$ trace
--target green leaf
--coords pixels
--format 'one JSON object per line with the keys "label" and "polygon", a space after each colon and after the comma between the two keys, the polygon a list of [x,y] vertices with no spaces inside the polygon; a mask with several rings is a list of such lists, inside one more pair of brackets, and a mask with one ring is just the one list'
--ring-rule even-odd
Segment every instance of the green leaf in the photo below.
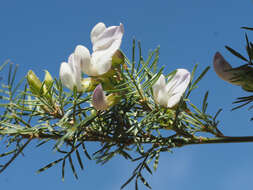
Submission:
{"label": "green leaf", "polygon": [[210,68],[210,66],[209,66],[204,69],[204,70],[196,80],[193,84],[192,87],[195,87],[199,81],[203,78]]}
{"label": "green leaf", "polygon": [[246,41],[247,43],[246,48],[251,65],[252,64],[253,54],[253,50],[252,52],[251,46],[249,42],[247,34],[245,34]]}
{"label": "green leaf", "polygon": [[78,179],[78,177],[73,163],[71,155],[68,156],[70,165],[73,173],[76,179]]}
{"label": "green leaf", "polygon": [[83,142],[82,144],[82,147],[84,152],[86,156],[89,160],[92,160],[91,156],[89,155],[85,146]]}
{"label": "green leaf", "polygon": [[221,113],[222,109],[219,109],[216,113],[213,119],[214,122],[220,113]]}
{"label": "green leaf", "polygon": [[152,171],[146,163],[144,163],[144,166],[148,172],[152,175]]}
{"label": "green leaf", "polygon": [[62,163],[62,181],[64,181],[65,177],[65,163],[66,159],[64,159]]}
{"label": "green leaf", "polygon": [[159,150],[156,152],[155,159],[153,167],[156,172],[158,166],[160,154],[160,151]]}
{"label": "green leaf", "polygon": [[136,178],[135,183],[135,190],[138,190],[138,178]]}
{"label": "green leaf", "polygon": [[0,71],[2,71],[5,66],[11,61],[8,60],[4,62],[0,67]]}
{"label": "green leaf", "polygon": [[234,55],[239,58],[247,62],[249,62],[247,59],[238,52],[228,46],[226,46],[224,47]]}
{"label": "green leaf", "polygon": [[202,112],[205,113],[207,108],[208,103],[207,102],[208,94],[208,90],[205,94],[204,99],[202,105]]}
{"label": "green leaf", "polygon": [[55,161],[50,163],[42,168],[36,171],[38,172],[35,173],[40,173],[50,168],[58,163],[64,159],[62,158],[59,159]]}
{"label": "green leaf", "polygon": [[249,27],[240,27],[243,29],[249,30],[253,31],[253,28]]}
{"label": "green leaf", "polygon": [[138,176],[144,185],[150,189],[153,189],[151,187],[142,175],[139,173]]}
{"label": "green leaf", "polygon": [[131,75],[133,75],[135,68],[135,46],[136,42],[135,44],[135,39],[133,39],[132,52],[132,69],[131,67],[132,71],[131,69]]}
{"label": "green leaf", "polygon": [[3,157],[11,154],[17,151],[17,149],[4,153],[0,154],[0,157]]}
{"label": "green leaf", "polygon": [[81,169],[83,170],[84,168],[80,155],[78,151],[79,150],[76,150],[76,154],[78,161],[79,164]]}
{"label": "green leaf", "polygon": [[120,189],[123,190],[121,189],[125,188],[126,184],[127,185],[136,177],[137,173],[134,173],[121,187]]}

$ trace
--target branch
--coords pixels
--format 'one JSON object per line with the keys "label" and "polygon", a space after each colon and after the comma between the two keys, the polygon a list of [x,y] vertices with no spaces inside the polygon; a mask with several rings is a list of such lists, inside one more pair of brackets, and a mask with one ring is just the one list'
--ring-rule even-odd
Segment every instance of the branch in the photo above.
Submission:
{"label": "branch", "polygon": [[[160,137],[150,136],[150,135],[146,137],[125,137],[113,138],[108,136],[104,136],[100,134],[94,133],[86,133],[86,134],[79,138],[78,140],[82,142],[102,142],[115,143],[127,145],[132,145],[137,143],[135,142],[146,144],[153,144],[156,146],[157,142],[160,145],[166,145],[169,139],[173,144],[174,142],[175,146],[175,147],[179,147],[187,145],[208,144],[213,144],[234,143],[238,143],[253,142],[253,136],[230,136],[220,137],[210,138],[198,136],[194,136],[190,139],[182,138],[175,137],[174,135],[169,137]],[[59,140],[63,137],[62,135],[58,135],[41,133],[36,133],[38,134],[13,134],[11,135],[17,136],[17,135],[31,140],[34,139],[44,139]],[[68,138],[70,139],[66,139],[63,141],[70,142],[74,139]]]}

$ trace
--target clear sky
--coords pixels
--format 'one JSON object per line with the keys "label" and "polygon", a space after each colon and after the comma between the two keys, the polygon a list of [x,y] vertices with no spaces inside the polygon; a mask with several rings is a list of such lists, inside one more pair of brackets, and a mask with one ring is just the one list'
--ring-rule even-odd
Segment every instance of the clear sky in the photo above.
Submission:
{"label": "clear sky", "polygon": [[[45,69],[49,70],[54,77],[58,77],[60,62],[65,61],[76,45],[81,44],[91,49],[90,32],[95,23],[103,22],[108,26],[124,23],[125,31],[121,48],[130,57],[133,37],[141,41],[145,58],[149,49],[154,49],[160,44],[160,65],[166,65],[165,74],[177,68],[186,68],[191,71],[195,64],[199,63],[199,73],[207,66],[212,65],[213,54],[219,50],[234,67],[243,63],[224,49],[224,45],[228,45],[241,52],[245,55],[244,48],[245,44],[244,33],[240,26],[253,26],[253,0],[240,1],[236,0],[213,0],[209,1],[197,0],[159,0],[155,1],[143,0],[130,1],[109,0],[105,1],[65,0],[0,0],[0,64],[8,59],[20,66],[18,74],[19,79],[30,69],[34,70],[38,76],[43,77]],[[162,154],[157,172],[147,178],[154,190],[162,190],[173,189],[178,190],[193,189],[198,190],[203,189],[207,190],[220,189],[239,190],[237,189],[251,190],[253,185],[253,144],[244,144],[208,145],[190,146],[174,150],[173,154],[167,153]],[[94,161],[85,161],[85,171],[78,171],[79,181],[75,180],[69,167],[67,171],[65,182],[61,182],[61,173],[60,166],[56,166],[40,174],[35,174],[35,170],[60,157],[47,146],[31,151],[35,147],[31,145],[25,152],[25,156],[17,159],[0,177],[0,188],[11,190],[17,189],[36,190],[52,189],[71,190],[117,190],[127,180],[137,163],[132,163],[117,157],[104,166],[96,165]],[[247,109],[243,109],[231,112],[232,103],[237,97],[249,95],[238,87],[230,85],[219,79],[211,68],[206,77],[199,84],[200,88],[192,94],[191,101],[199,106],[206,90],[210,92],[208,113],[214,114],[219,108],[224,108],[220,116],[222,131],[227,135],[253,135],[252,124],[249,120],[252,115]],[[89,144],[88,149],[92,154],[95,145]],[[253,41],[253,33],[247,31],[249,38]],[[131,184],[124,189],[133,189],[135,185]],[[0,143],[0,150],[4,145]],[[139,189],[146,189],[141,185]]]}

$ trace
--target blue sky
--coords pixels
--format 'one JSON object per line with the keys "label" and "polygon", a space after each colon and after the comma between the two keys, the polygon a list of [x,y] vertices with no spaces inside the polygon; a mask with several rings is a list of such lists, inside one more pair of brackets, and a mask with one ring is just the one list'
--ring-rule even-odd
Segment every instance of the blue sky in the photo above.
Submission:
{"label": "blue sky", "polygon": [[[130,57],[133,36],[142,43],[144,58],[150,49],[155,49],[159,44],[160,48],[160,65],[166,65],[165,73],[168,73],[177,68],[186,68],[191,71],[195,64],[199,63],[199,72],[212,64],[213,54],[219,50],[234,67],[243,63],[224,49],[224,45],[228,45],[241,52],[245,55],[244,48],[245,44],[244,33],[240,26],[253,26],[252,17],[253,0],[242,1],[234,0],[214,0],[210,1],[196,0],[180,1],[170,0],[164,1],[160,0],[154,1],[141,0],[135,1],[123,1],[109,0],[105,1],[65,0],[46,0],[42,1],[22,0],[1,0],[0,5],[0,64],[8,59],[20,66],[18,74],[20,78],[30,69],[34,70],[38,76],[43,77],[45,69],[49,70],[53,76],[58,77],[60,62],[65,61],[76,45],[82,44],[91,49],[90,32],[95,23],[103,22],[108,26],[124,23],[125,31],[121,48]],[[227,189],[234,190],[241,189],[248,190],[252,189],[253,153],[252,149],[253,143],[242,144],[210,145],[190,146],[174,150],[173,154],[167,153],[162,154],[157,172],[148,178],[153,189],[166,190],[170,188],[178,190],[189,189]],[[64,183],[60,178],[60,167],[56,166],[41,174],[34,174],[37,169],[58,158],[58,156],[46,146],[32,151],[32,145],[25,152],[25,156],[17,159],[0,177],[1,188],[11,190],[18,189],[58,189],[117,190],[128,178],[136,165],[117,157],[104,166],[96,165],[94,161],[86,161],[85,171],[79,171],[79,181],[75,180],[69,168]],[[199,83],[200,88],[192,94],[191,101],[195,104],[199,105],[205,91],[209,90],[209,113],[214,113],[220,108],[224,108],[220,116],[222,131],[227,135],[253,135],[252,124],[249,120],[252,115],[247,109],[243,109],[231,112],[232,103],[237,97],[249,95],[238,87],[230,85],[219,79],[211,68],[204,80]],[[251,40],[253,40],[253,33],[247,32]],[[135,185],[131,184],[125,189],[133,189]],[[94,150],[94,145],[90,144],[90,153]],[[142,185],[139,189],[145,189]]]}

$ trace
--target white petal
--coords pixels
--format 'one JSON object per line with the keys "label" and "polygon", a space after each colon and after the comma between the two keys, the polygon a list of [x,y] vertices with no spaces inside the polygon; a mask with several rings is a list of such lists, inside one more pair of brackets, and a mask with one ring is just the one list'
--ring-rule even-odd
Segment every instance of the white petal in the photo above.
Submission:
{"label": "white petal", "polygon": [[165,78],[163,74],[161,74],[159,78],[156,82],[152,87],[154,98],[157,102],[158,102],[157,100],[159,91],[163,89],[164,89],[165,85],[166,85],[165,80]]}
{"label": "white petal", "polygon": [[237,85],[239,85],[238,82],[232,82],[232,79],[235,75],[234,76],[235,72],[233,71],[228,71],[232,69],[232,67],[224,58],[219,52],[216,52],[215,56],[214,57],[213,63],[214,69],[217,75],[222,79],[230,83]]}
{"label": "white petal", "polygon": [[158,104],[162,106],[167,107],[169,98],[170,98],[169,94],[166,92],[165,88],[161,89],[157,92],[157,96],[156,99],[155,99]]}
{"label": "white petal", "polygon": [[165,87],[166,83],[165,78],[163,74],[161,74],[159,78],[154,85],[157,85],[161,87]]}
{"label": "white petal", "polygon": [[95,43],[96,40],[101,33],[103,33],[103,32],[106,28],[105,24],[101,22],[97,24],[93,27],[93,28],[91,32],[90,36],[92,43]]}
{"label": "white petal", "polygon": [[107,28],[101,33],[97,36],[96,36],[95,40],[92,41],[93,45],[93,51],[96,51],[105,49],[109,48],[114,42],[114,47],[115,45],[116,49],[119,49],[121,42],[123,36],[124,30],[123,24],[120,24],[120,26],[112,26]]}
{"label": "white petal", "polygon": [[170,99],[168,99],[166,107],[169,108],[171,108],[178,104],[181,98],[183,93],[179,93],[175,94],[172,96],[168,98]]}
{"label": "white petal", "polygon": [[[124,29],[122,24],[119,25],[121,26],[112,26],[108,28],[107,28],[93,40],[93,51],[94,51],[91,57],[91,64],[94,66],[89,70],[93,71],[92,76],[102,75],[103,74],[110,70],[112,62],[112,57],[119,48],[120,48],[121,42],[123,35]],[[97,70],[97,73],[93,72]]]}
{"label": "white petal", "polygon": [[109,71],[111,67],[112,63],[112,57],[114,54],[118,49],[118,47],[115,47],[115,44],[111,44],[113,45],[111,46],[107,49],[94,52],[93,53],[91,58],[91,62],[93,66],[94,70],[96,70],[97,74],[94,73],[93,77],[94,76],[101,75]]}
{"label": "white petal", "polygon": [[75,50],[74,54],[75,54],[81,57],[81,68],[82,72],[83,72],[88,75],[90,76],[94,76],[98,75],[95,67],[91,63],[91,58],[89,50],[84,46],[80,45],[78,45]]}
{"label": "white petal", "polygon": [[74,85],[73,77],[73,73],[72,69],[71,69],[69,64],[65,62],[63,62],[60,67],[60,73],[59,73],[62,84],[68,88],[72,90]]}
{"label": "white petal", "polygon": [[99,84],[94,90],[93,94],[92,95],[92,103],[93,107],[97,110],[106,110],[108,106],[107,105],[106,101],[106,97],[105,95],[101,84]]}
{"label": "white petal", "polygon": [[77,45],[75,49],[74,54],[79,56],[81,57],[81,61],[82,63],[80,64],[83,64],[83,62],[86,64],[90,62],[90,56],[91,58],[89,50],[84,46],[80,45]]}
{"label": "white petal", "polygon": [[168,93],[169,97],[167,104],[167,107],[170,108],[176,105],[180,100],[183,94],[186,90],[189,84],[190,80],[190,72],[185,69],[177,69],[177,71],[175,75],[173,77],[168,83],[165,88],[167,93]]}
{"label": "white petal", "polygon": [[76,87],[77,87],[77,91],[81,91],[82,90],[81,79],[81,56],[77,55],[73,53],[73,54],[70,55],[69,61],[70,61],[69,63],[72,69],[73,73],[74,82]]}
{"label": "white petal", "polygon": [[121,26],[113,26],[106,28],[105,24],[103,23],[99,23],[92,29],[91,34],[91,40],[93,44],[93,52],[91,56],[89,51],[86,47],[78,45],[76,48],[75,53],[76,54],[81,56],[81,63],[82,71],[88,75],[91,76],[98,76],[104,74],[110,70],[112,63],[112,58],[113,56],[120,47],[122,38],[123,36],[124,28],[122,24],[119,25]]}
{"label": "white petal", "polygon": [[72,90],[73,90],[74,86],[76,86],[78,91],[82,91],[81,78],[81,72],[80,63],[81,59],[80,56],[78,56],[72,53],[69,57],[68,59],[68,63],[64,62],[61,64],[60,71],[60,77],[63,84],[63,85]]}
{"label": "white petal", "polygon": [[189,84],[190,80],[190,72],[184,69],[177,69],[176,73],[172,76],[171,77],[167,85],[165,82],[165,79],[163,75],[161,75],[152,88],[153,88],[153,92],[155,101],[162,106],[169,108],[171,108],[177,104],[180,100],[180,99],[187,88]]}
{"label": "white petal", "polygon": [[190,81],[190,72],[185,69],[177,69],[175,74],[171,80],[167,83],[166,87],[166,91],[171,94],[178,93],[178,92],[180,93],[185,91]]}

